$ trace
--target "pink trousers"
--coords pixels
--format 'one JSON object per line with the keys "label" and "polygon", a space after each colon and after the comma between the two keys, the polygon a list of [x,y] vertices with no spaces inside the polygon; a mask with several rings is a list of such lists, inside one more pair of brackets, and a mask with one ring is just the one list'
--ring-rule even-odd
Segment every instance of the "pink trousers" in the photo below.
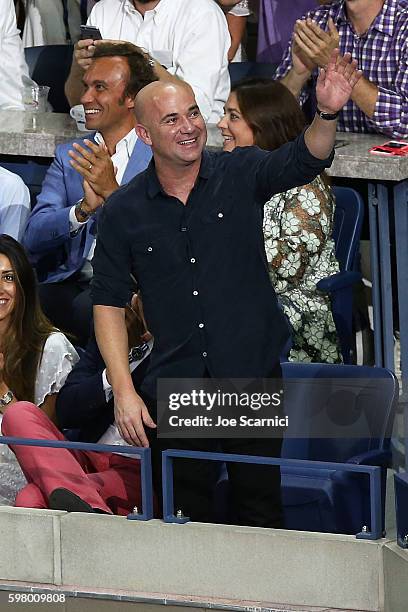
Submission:
{"label": "pink trousers", "polygon": [[[125,515],[132,511],[135,506],[141,507],[140,477],[140,460],[114,454],[54,448],[34,447],[16,445],[11,447],[16,456],[28,483],[18,494],[15,505],[20,507],[39,508],[48,508],[48,497],[55,488],[63,487],[75,493],[94,508],[120,515]],[[41,409],[29,402],[16,402],[6,410],[2,423],[2,433],[6,436],[52,440],[67,440]]]}

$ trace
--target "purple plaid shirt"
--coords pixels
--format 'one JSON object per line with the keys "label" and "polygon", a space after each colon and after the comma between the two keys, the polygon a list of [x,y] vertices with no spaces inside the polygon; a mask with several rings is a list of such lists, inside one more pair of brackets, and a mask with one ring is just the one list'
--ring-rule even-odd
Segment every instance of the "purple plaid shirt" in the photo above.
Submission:
{"label": "purple plaid shirt", "polygon": [[[324,30],[328,30],[327,25],[328,20],[331,16],[340,34],[340,54],[350,52],[362,71],[365,78],[378,86],[378,96],[373,117],[369,118],[350,100],[339,115],[338,129],[347,132],[362,132],[366,133],[381,132],[394,137],[408,137],[408,0],[385,0],[382,10],[364,35],[358,36],[347,19],[344,0],[335,0],[331,3],[321,6],[307,14]],[[275,75],[279,79],[284,77],[291,67],[291,42]],[[301,97],[302,103],[309,96],[305,88]]]}

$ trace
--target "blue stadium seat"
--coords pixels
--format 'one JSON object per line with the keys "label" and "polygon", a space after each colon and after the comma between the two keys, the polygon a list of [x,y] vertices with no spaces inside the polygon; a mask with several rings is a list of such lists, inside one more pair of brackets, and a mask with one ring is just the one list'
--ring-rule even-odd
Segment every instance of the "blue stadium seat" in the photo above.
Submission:
{"label": "blue stadium seat", "polygon": [[[314,461],[330,461],[382,467],[382,523],[384,531],[386,471],[391,465],[390,441],[398,396],[398,383],[392,371],[381,368],[364,366],[323,364],[302,364],[290,362],[282,364],[284,379],[290,384],[285,387],[285,409],[289,422],[282,449],[282,457],[308,460],[312,465]],[[282,468],[282,494],[286,527],[290,529],[353,534],[361,532],[364,526],[370,531],[368,483],[366,478],[336,470],[317,469],[305,471]]]}
{"label": "blue stadium seat", "polygon": [[[391,463],[390,439],[398,396],[398,383],[393,373],[387,369],[373,367],[335,364],[304,364],[289,362],[282,364],[285,391],[284,403],[289,425],[284,437],[281,456],[285,459],[300,459],[306,462],[304,468],[282,466],[282,499],[285,525],[287,529],[333,533],[356,534],[372,531],[370,515],[370,493],[367,475],[315,467],[314,462],[321,461],[359,465],[379,466],[381,470],[381,524],[384,532],[386,472]],[[215,522],[235,522],[228,508],[228,477],[224,466],[216,489],[215,500]]]}
{"label": "blue stadium seat", "polygon": [[243,62],[231,62],[228,68],[232,85],[244,78],[251,77],[268,77],[273,78],[278,64],[276,63],[265,63],[247,61]]}
{"label": "blue stadium seat", "polygon": [[353,305],[353,285],[361,280],[361,273],[356,269],[359,250],[359,245],[364,213],[364,205],[361,195],[353,189],[346,187],[334,187],[333,190],[336,200],[333,231],[333,237],[336,249],[336,254],[340,267],[339,273],[321,280],[317,285],[319,290],[330,295],[331,299],[333,315],[339,339],[344,363],[351,363],[351,355],[353,343],[353,327],[352,323]]}
{"label": "blue stadium seat", "polygon": [[35,205],[36,199],[41,190],[43,181],[50,164],[52,160],[45,158],[33,158],[22,156],[0,155],[0,165],[10,171],[20,176],[29,189],[31,201],[31,208]]}
{"label": "blue stadium seat", "polygon": [[70,109],[69,104],[65,96],[64,89],[65,82],[69,74],[72,61],[73,49],[73,45],[50,45],[24,48],[25,56],[31,78],[39,85],[46,85],[50,87],[49,100],[53,108],[54,112],[68,113]]}

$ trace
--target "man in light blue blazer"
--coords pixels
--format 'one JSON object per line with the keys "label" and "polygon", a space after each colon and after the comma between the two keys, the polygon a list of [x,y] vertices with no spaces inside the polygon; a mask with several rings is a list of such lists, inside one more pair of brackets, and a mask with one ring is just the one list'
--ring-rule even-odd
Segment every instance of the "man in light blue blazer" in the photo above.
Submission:
{"label": "man in light blue blazer", "polygon": [[97,46],[92,64],[85,73],[83,80],[85,91],[81,99],[84,108],[87,128],[93,132],[85,139],[57,146],[54,160],[47,173],[35,206],[29,218],[23,241],[39,279],[41,303],[46,314],[58,328],[73,333],[79,344],[85,344],[88,337],[92,308],[89,296],[89,283],[92,276],[91,261],[96,240],[98,219],[101,207],[110,194],[146,168],[151,158],[151,150],[137,136],[135,131],[134,98],[140,89],[157,78],[147,58],[131,44],[125,43],[115,44],[105,43]]}

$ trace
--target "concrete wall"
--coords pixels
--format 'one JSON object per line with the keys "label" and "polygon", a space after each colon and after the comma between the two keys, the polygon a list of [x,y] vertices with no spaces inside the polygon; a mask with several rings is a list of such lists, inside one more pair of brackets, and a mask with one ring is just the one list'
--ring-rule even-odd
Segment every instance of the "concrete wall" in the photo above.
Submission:
{"label": "concrete wall", "polygon": [[121,517],[2,507],[0,511],[0,580],[23,581],[96,590],[105,588],[136,592],[156,593],[158,597],[167,597],[173,594],[193,599],[229,600],[231,605],[243,601],[290,604],[302,608],[317,607],[344,610],[402,612],[408,611],[408,551],[400,550],[391,540],[365,541],[349,536],[190,523],[183,525],[166,524],[157,520],[147,522],[129,521]]}

